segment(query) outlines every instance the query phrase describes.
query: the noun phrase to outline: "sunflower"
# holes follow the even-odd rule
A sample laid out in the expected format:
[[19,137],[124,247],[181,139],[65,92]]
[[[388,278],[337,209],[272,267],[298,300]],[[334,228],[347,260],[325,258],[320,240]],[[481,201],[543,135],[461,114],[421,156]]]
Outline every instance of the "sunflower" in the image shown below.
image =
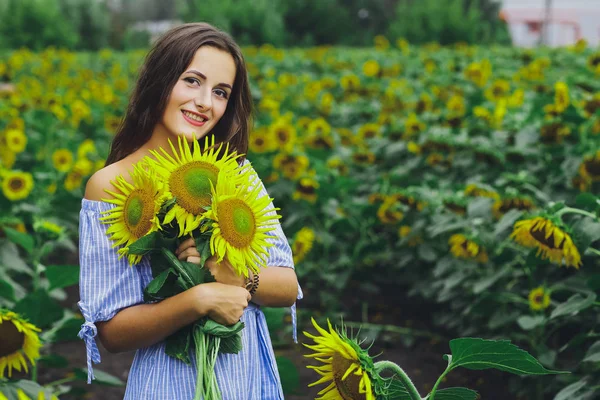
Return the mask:
[[485,95],[488,100],[495,102],[508,96],[510,91],[510,84],[507,80],[501,79],[497,79],[499,80],[494,81],[490,87],[485,91]]
[[331,170],[336,170],[339,175],[343,176],[348,174],[348,167],[346,163],[339,157],[335,156],[327,160],[327,167]]
[[6,132],[6,142],[9,149],[13,152],[18,154],[24,151],[26,147],[27,143],[27,137],[22,130],[15,129],[11,129]]
[[396,199],[392,198],[386,198],[380,206],[377,212],[377,216],[383,224],[392,224],[396,223],[400,221],[404,218],[404,214],[401,209],[401,205]]
[[499,219],[506,213],[510,210],[513,209],[529,211],[535,208],[535,204],[529,197],[521,196],[512,196],[498,199],[494,202],[492,209],[495,218]]
[[416,135],[421,132],[425,129],[425,124],[418,119],[415,113],[411,113],[407,119],[406,119],[404,127],[405,127],[404,132],[403,139],[407,139]]
[[266,215],[279,209],[270,207],[272,199],[267,195],[257,198],[261,190],[261,185],[257,184],[250,188],[251,179],[259,179],[254,175],[244,175],[247,183],[237,185],[233,179],[227,179],[226,171],[222,171],[217,181],[216,186],[212,186],[212,200],[210,209],[203,214],[203,218],[211,221],[212,233],[210,239],[211,253],[217,257],[217,262],[221,261],[226,257],[237,273],[247,277],[249,268],[255,273],[259,272],[260,267],[265,267],[268,255],[267,248],[274,244],[267,242],[270,233],[278,224],[279,215]]
[[352,158],[355,163],[359,165],[365,165],[374,164],[376,160],[375,156],[368,148],[364,147],[360,147],[352,154]]
[[317,198],[317,194],[316,192],[319,187],[319,183],[314,179],[310,177],[303,177],[296,182],[296,190],[293,195],[293,200],[303,199],[311,203],[315,203]]
[[264,128],[259,128],[252,132],[249,138],[249,147],[252,152],[259,153],[263,153],[275,150],[276,148],[276,144],[274,139],[269,129],[262,127]]
[[149,150],[156,160],[146,157],[149,164],[155,167],[157,174],[164,183],[165,196],[169,199],[176,198],[174,206],[168,211],[162,223],[169,224],[175,219],[179,226],[179,237],[187,235],[200,225],[205,208],[211,204],[211,185],[217,184],[218,177],[222,171],[226,172],[227,179],[232,179],[234,183],[243,182],[245,173],[237,174],[238,164],[236,160],[239,156],[228,152],[228,145],[226,146],[220,159],[218,158],[223,149],[222,143],[215,149],[215,138],[205,137],[204,151],[200,150],[199,141],[193,139],[193,151],[183,136],[178,136],[178,152],[169,139],[173,157],[161,148],[163,155],[154,150]]
[[301,262],[310,251],[312,249],[315,238],[315,234],[313,230],[307,227],[303,227],[301,230],[296,233],[292,247],[292,251],[294,264]]
[[494,199],[498,199],[500,195],[490,188],[487,188],[473,183],[469,183],[464,190],[464,194],[467,196],[478,197],[486,197]]
[[285,120],[279,120],[270,126],[270,131],[271,137],[275,140],[275,144],[281,149],[292,150],[296,142],[297,135],[296,130],[293,125],[289,123]]
[[28,172],[14,171],[7,171],[3,177],[2,188],[3,193],[6,198],[11,201],[16,201],[24,199],[28,197],[34,186],[33,176]]
[[273,159],[273,165],[275,169],[281,171],[284,176],[292,180],[296,180],[300,178],[306,171],[308,167],[309,163],[309,159],[304,155],[295,155],[283,153],[278,153]]
[[531,290],[528,297],[529,301],[530,309],[536,311],[546,309],[550,304],[550,293],[546,291],[544,287],[541,286],[532,290]]
[[362,140],[375,138],[380,136],[381,127],[377,124],[375,123],[366,123],[359,128],[358,133],[358,137]]
[[313,325],[321,336],[316,336],[303,331],[303,334],[314,341],[314,345],[303,345],[316,353],[305,356],[317,360],[325,364],[320,366],[307,366],[315,371],[322,377],[317,382],[311,383],[309,387],[324,383],[331,382],[328,386],[318,393],[320,397],[315,400],[375,400],[374,388],[372,383],[374,372],[373,362],[366,351],[361,348],[355,341],[347,337],[345,333],[335,331],[328,319],[329,332],[318,325],[315,320],[311,318]]
[[591,182],[595,182],[600,181],[600,149],[593,155],[589,155],[585,157],[583,162],[579,165],[578,171],[580,176],[587,181]]
[[353,74],[349,74],[349,75],[342,76],[340,79],[340,84],[344,90],[345,91],[350,92],[358,90],[360,87],[360,79],[357,75]]
[[48,220],[44,219],[35,219],[33,226],[34,230],[37,232],[45,234],[48,237],[54,239],[64,236],[65,228]]
[[472,260],[482,263],[487,263],[489,259],[487,252],[484,248],[474,241],[462,234],[455,234],[450,237],[448,244],[451,246],[451,253],[457,258]]
[[118,250],[119,260],[126,254],[131,267],[141,261],[142,255],[129,254],[129,245],[146,235],[160,229],[160,223],[157,215],[166,197],[162,184],[156,177],[156,173],[152,168],[144,169],[143,163],[137,163],[130,174],[134,184],[129,183],[120,175],[112,183],[114,187],[118,189],[118,193],[107,190],[104,190],[114,197],[110,199],[101,199],[118,206],[101,213],[106,215],[100,218],[101,223],[112,225],[107,229],[107,235],[110,235],[110,239],[116,242],[112,248],[125,244]]
[[380,71],[380,66],[378,62],[374,60],[367,60],[363,65],[362,69],[365,76],[370,77],[374,77],[378,75]]
[[66,172],[70,169],[73,164],[73,153],[69,150],[65,148],[55,150],[52,155],[53,165],[56,170],[60,172]]
[[545,144],[559,144],[563,142],[563,139],[571,134],[570,128],[560,122],[553,122],[555,123],[548,124],[541,127],[540,134],[541,138],[541,142]]
[[85,139],[79,146],[77,152],[77,158],[80,159],[89,159],[98,152],[92,139]]
[[581,264],[581,257],[579,252],[566,228],[563,227],[561,223],[552,218],[543,216],[538,216],[531,218],[516,222],[510,237],[516,242],[526,247],[533,248],[537,248],[537,255],[542,255],[542,259],[548,259],[552,262],[560,265],[564,259],[567,266],[571,266],[578,269]]
[[556,82],[555,87],[555,107],[559,112],[563,112],[568,107],[570,103],[569,94],[569,89],[566,83],[562,82]]
[[39,358],[39,350],[42,346],[37,333],[41,331],[39,328],[23,319],[18,314],[4,309],[0,309],[0,336],[2,339],[0,342],[0,378],[5,377],[5,371],[8,366],[8,377],[11,377],[13,369],[21,371],[22,366],[27,373],[28,367],[26,361],[26,356],[33,365],[35,359]]

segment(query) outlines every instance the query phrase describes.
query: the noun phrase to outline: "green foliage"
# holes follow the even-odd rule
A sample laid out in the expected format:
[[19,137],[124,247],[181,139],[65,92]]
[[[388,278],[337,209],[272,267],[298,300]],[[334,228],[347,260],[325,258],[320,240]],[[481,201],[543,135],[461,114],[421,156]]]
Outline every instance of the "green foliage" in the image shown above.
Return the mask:
[[0,4],[0,48],[15,48],[26,47],[36,50],[40,50],[48,46],[74,48],[78,41],[77,31],[72,23],[65,21],[59,2],[55,0],[3,0]]
[[283,10],[286,2],[282,0],[264,0],[246,1],[224,0],[188,0],[179,2],[179,16],[187,22],[205,21],[229,33],[241,44],[256,44],[269,43],[275,45],[283,45],[286,41],[286,32],[284,28]]
[[0,0],[0,48],[17,48],[24,47],[37,50],[50,46],[61,48],[76,49],[97,50],[107,46],[110,27],[110,20],[107,7],[104,1],[68,0]]
[[[507,36],[500,33],[503,28],[498,18],[498,12],[497,5],[490,7],[490,1],[468,0],[446,0],[442,8],[437,0],[399,0],[395,12],[395,18],[390,25],[389,36],[396,38],[404,38],[412,43],[438,42],[443,45],[460,42],[473,43],[487,43],[499,41],[506,43]],[[495,10],[495,14],[485,13],[485,6]]]

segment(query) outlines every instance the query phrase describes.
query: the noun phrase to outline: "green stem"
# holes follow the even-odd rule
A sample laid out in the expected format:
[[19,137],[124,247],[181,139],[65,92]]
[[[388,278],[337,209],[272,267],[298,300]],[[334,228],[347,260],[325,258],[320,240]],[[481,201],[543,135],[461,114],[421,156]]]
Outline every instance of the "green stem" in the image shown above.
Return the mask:
[[565,214],[571,213],[574,214],[578,214],[582,215],[587,216],[595,220],[599,219],[596,215],[586,211],[574,208],[568,207],[564,207],[558,211],[556,215],[560,217],[561,216]]
[[440,376],[436,382],[429,396],[428,395],[428,400],[434,400],[435,395],[438,387],[442,381],[445,376],[451,371],[450,364],[450,362],[447,367],[443,373]]
[[32,376],[31,380],[34,382],[37,382],[37,377],[38,373],[37,368],[38,365],[37,362],[33,365],[32,372]]
[[197,370],[196,389],[195,393],[194,400],[202,400],[204,377],[204,361],[206,357],[206,349],[204,345],[204,334],[199,327],[194,327],[194,340],[196,348],[196,360]]
[[73,377],[69,377],[65,378],[51,382],[45,385],[46,386],[55,386],[70,382],[75,380],[77,378]]
[[588,251],[596,255],[600,255],[600,250],[598,250],[594,248],[588,247],[587,250]]
[[416,388],[411,380],[401,367],[390,361],[384,360],[374,363],[375,369],[378,374],[383,370],[388,369],[394,372],[400,380],[408,392],[411,400],[421,400],[421,397]]

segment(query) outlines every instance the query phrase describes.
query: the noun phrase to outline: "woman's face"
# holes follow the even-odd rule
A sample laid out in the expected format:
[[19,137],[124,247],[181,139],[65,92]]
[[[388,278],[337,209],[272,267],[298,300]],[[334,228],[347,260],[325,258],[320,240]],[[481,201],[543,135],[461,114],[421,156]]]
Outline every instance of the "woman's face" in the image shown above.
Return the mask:
[[213,129],[224,114],[231,94],[236,74],[236,66],[233,58],[229,53],[210,46],[202,46],[196,52],[190,64],[181,75],[174,86],[170,95],[162,118],[157,127],[171,138],[183,135],[190,143],[193,139],[193,133],[197,139],[202,138]]

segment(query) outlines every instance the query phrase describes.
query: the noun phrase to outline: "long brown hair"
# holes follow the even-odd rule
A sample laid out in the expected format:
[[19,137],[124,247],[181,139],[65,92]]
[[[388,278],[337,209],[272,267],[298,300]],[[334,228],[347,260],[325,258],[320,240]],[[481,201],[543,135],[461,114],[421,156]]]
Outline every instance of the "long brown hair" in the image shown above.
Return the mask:
[[[240,154],[246,154],[248,149],[249,133],[252,122],[252,100],[248,80],[246,65],[240,48],[228,34],[206,23],[187,23],[171,29],[158,39],[146,57],[130,99],[126,114],[120,125],[112,142],[109,154],[105,164],[107,166],[124,158],[139,148],[149,140],[156,125],[161,119],[171,92],[178,79],[192,60],[197,50],[202,46],[211,46],[227,52],[233,57],[236,67],[236,75],[229,101],[225,112],[210,134],[215,134],[215,142],[229,142],[230,151],[236,151]],[[243,156],[237,160],[242,161]]]

